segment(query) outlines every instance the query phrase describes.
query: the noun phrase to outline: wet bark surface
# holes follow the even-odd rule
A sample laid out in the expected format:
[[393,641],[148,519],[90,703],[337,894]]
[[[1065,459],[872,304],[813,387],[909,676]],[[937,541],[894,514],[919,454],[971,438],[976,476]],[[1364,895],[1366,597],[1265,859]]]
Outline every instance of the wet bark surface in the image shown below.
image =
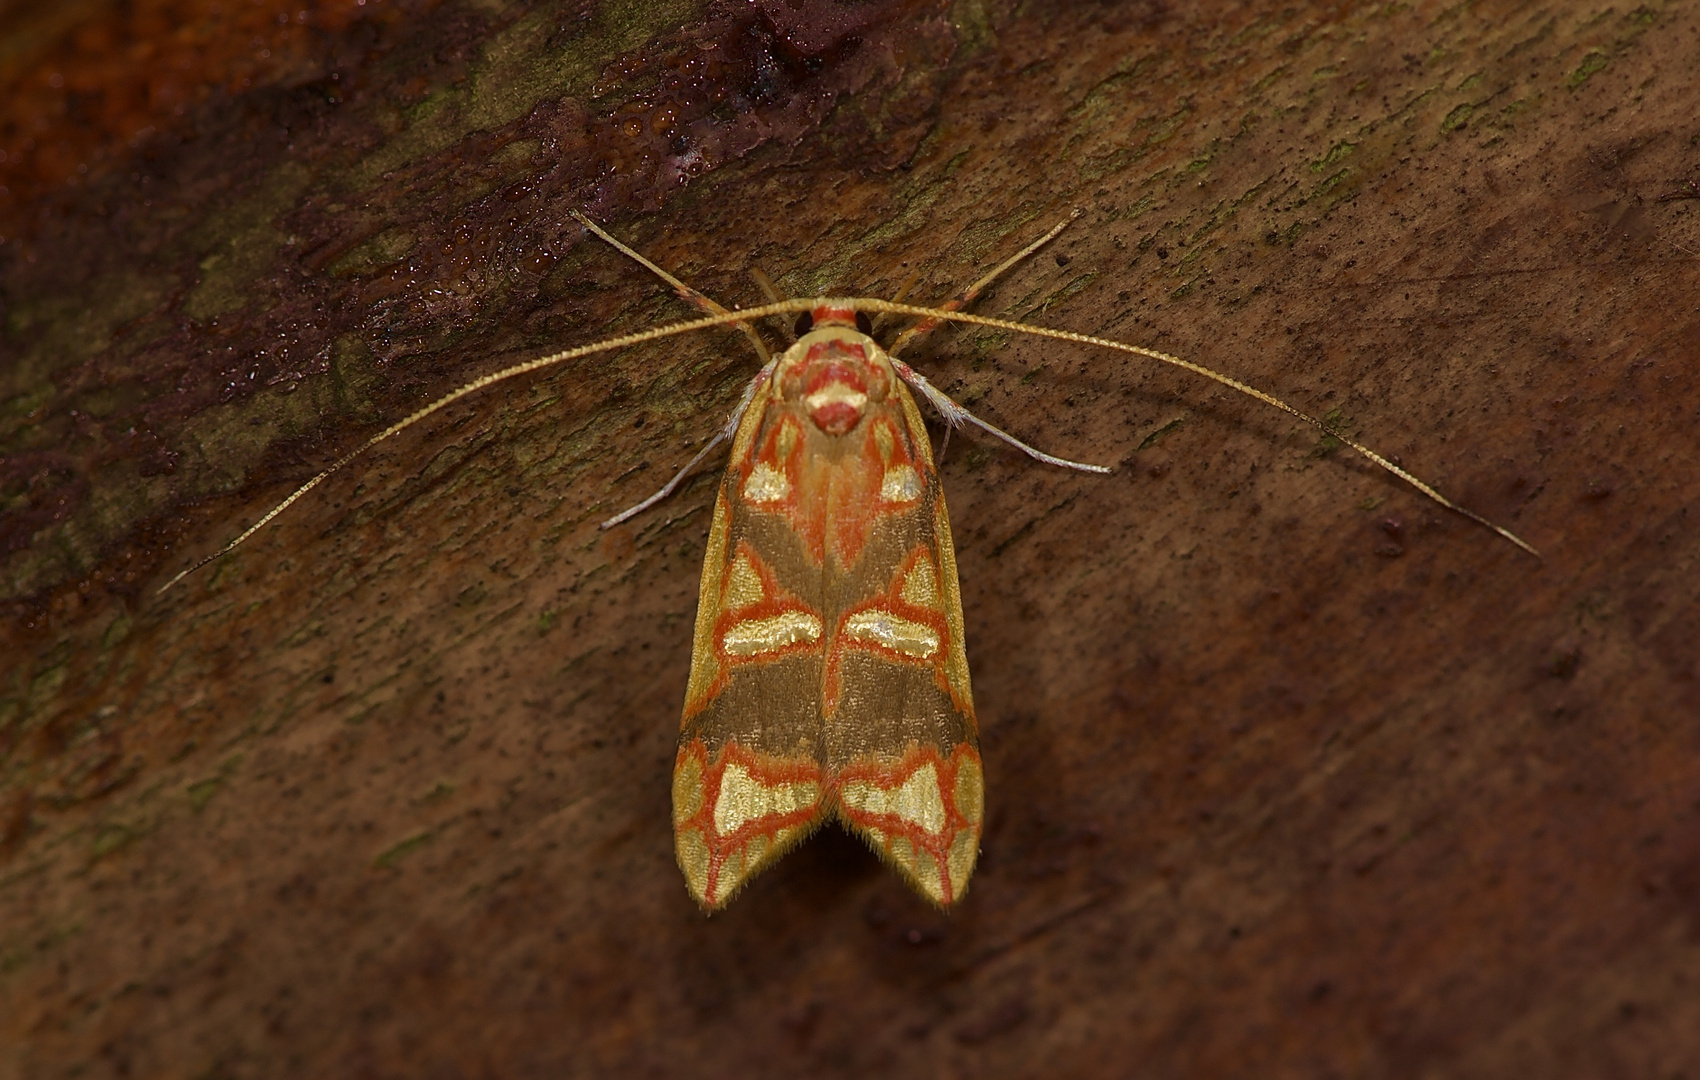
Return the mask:
[[[14,9],[0,72],[0,318],[0,1076],[398,1076],[691,1075],[1688,1076],[1700,1058],[1700,694],[1696,676],[1700,386],[1700,132],[1692,108],[1700,19],[1693,6],[1237,4],[442,4]],[[693,908],[672,861],[668,784],[714,472],[620,529],[595,523],[651,492],[718,427],[756,365],[739,335],[719,332],[591,358],[465,399],[325,483],[237,552],[158,598],[154,590],[393,419],[504,363],[691,314],[659,283],[571,222],[574,206],[722,302],[755,304],[754,268],[790,292],[944,298],[1079,206],[1080,221],[981,301],[978,311],[1129,340],[1215,367],[1316,412],[1542,550],[1541,561],[1433,504],[1292,419],[1176,370],[972,327],[942,332],[911,359],[960,402],[1049,451],[1117,466],[1108,479],[1052,471],[971,435],[953,438],[941,465],[955,531],[990,802],[980,871],[951,914],[931,910],[855,840],[827,832],[785,858],[712,919]]]

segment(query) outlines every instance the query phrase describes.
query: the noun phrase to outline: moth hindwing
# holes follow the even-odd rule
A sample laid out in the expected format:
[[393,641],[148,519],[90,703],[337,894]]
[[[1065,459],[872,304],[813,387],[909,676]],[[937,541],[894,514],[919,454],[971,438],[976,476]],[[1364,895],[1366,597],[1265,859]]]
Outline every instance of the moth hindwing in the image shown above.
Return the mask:
[[820,308],[811,330],[762,372],[736,431],[710,527],[673,788],[676,854],[693,896],[709,911],[723,906],[743,883],[829,818],[862,836],[924,896],[944,907],[961,898],[974,868],[981,834],[983,785],[954,554],[943,497],[921,414],[888,355],[855,325],[853,312]]

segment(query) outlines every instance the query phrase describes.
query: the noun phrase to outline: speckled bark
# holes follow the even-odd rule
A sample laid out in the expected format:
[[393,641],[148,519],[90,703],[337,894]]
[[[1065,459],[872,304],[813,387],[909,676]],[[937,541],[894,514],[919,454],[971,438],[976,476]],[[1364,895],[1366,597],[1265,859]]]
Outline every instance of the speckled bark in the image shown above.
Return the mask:
[[[1700,203],[1685,184],[1700,175],[1691,73],[1700,66],[1700,15],[1692,5],[1260,5],[771,4],[458,4],[342,13],[276,69],[230,77],[146,137],[104,136],[87,87],[57,122],[94,166],[19,173],[0,223],[0,548],[7,619],[0,651],[0,1076],[1603,1076],[1689,1076],[1700,1057],[1700,539],[1689,517],[1700,491]],[[505,361],[689,313],[650,278],[569,224],[568,207],[591,206],[638,249],[725,302],[753,303],[752,267],[795,294],[826,291],[941,298],[1078,205],[1082,220],[980,310],[1141,342],[1217,367],[1319,412],[1544,550],[1539,563],[1265,409],[1175,371],[974,330],[943,333],[918,359],[929,376],[989,419],[1056,453],[1119,465],[1108,480],[1047,470],[979,439],[955,437],[944,460],[986,764],[989,819],[975,887],[951,916],[930,910],[853,839],[817,837],[705,920],[673,867],[667,788],[714,475],[620,530],[594,523],[648,493],[721,422],[755,365],[735,333],[622,353],[494,390],[412,430],[171,595],[152,591],[386,421]]]

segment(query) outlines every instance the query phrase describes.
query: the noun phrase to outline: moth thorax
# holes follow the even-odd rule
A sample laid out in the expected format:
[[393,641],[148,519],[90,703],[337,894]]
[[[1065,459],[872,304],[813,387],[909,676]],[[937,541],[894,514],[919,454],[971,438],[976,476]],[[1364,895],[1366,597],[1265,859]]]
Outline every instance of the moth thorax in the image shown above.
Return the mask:
[[829,330],[810,335],[796,347],[803,353],[799,362],[792,365],[783,378],[783,393],[787,399],[800,401],[815,427],[828,435],[839,436],[849,433],[859,425],[870,403],[884,401],[888,391],[887,378],[882,365],[869,357],[871,341],[858,333]]

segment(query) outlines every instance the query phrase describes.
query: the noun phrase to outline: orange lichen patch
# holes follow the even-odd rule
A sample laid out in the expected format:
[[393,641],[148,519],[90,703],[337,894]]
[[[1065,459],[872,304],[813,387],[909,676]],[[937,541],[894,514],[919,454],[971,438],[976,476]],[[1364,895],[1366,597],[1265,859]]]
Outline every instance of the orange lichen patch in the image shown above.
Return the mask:
[[0,55],[0,234],[7,230],[19,208],[44,191],[102,168],[154,134],[180,129],[196,106],[221,92],[233,94],[311,76],[324,38],[343,33],[354,22],[392,9],[394,0],[137,0],[120,6],[87,2],[43,9],[21,16],[5,33],[10,48]]

